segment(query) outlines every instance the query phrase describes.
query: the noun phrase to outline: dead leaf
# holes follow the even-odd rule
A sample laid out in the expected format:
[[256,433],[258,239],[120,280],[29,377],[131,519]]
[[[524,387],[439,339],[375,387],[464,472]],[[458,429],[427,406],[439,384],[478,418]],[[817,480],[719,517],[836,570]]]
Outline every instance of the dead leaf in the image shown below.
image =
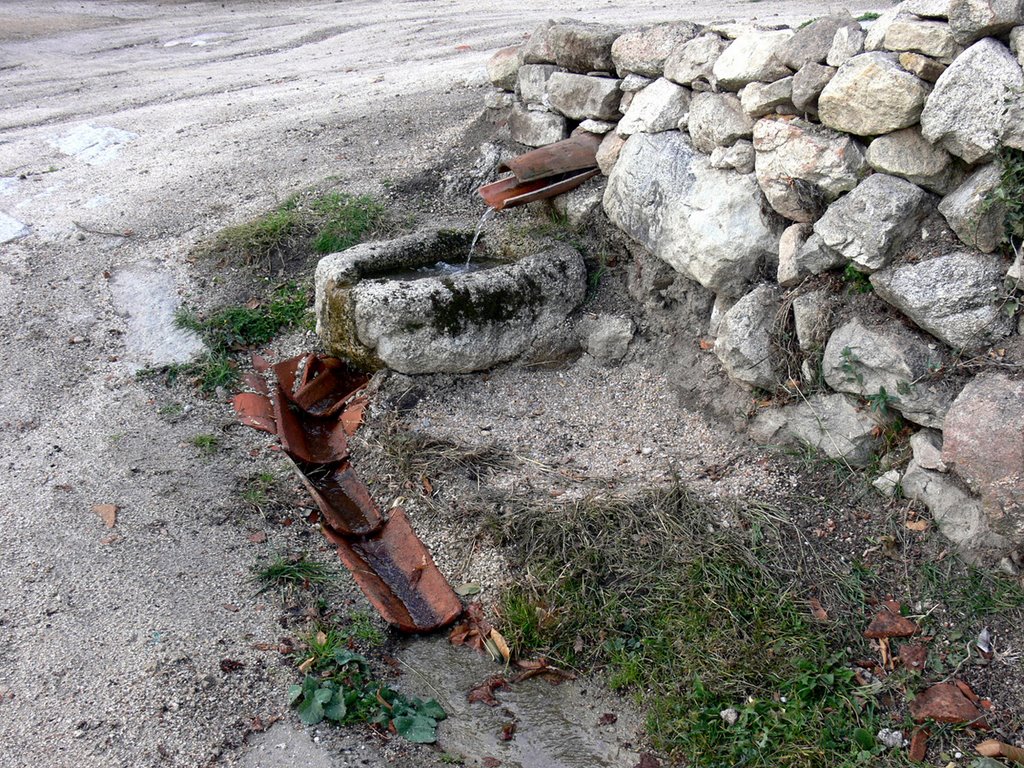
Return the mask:
[[259,531],[252,534],[247,537],[249,542],[256,544],[263,543],[267,541],[267,535],[264,531]]
[[231,603],[226,603],[221,606],[226,610],[230,612],[236,612],[240,611],[239,606]]
[[930,521],[923,519],[911,521],[905,522],[905,527],[909,530],[917,532],[925,532],[930,526]]
[[513,721],[504,725],[501,730],[498,737],[502,741],[511,741],[514,737],[517,723]]
[[482,589],[480,585],[476,583],[464,583],[454,588],[455,593],[460,596],[468,596],[480,593]]
[[482,768],[498,768],[501,766],[501,762],[499,759],[492,757],[484,757],[481,762]]
[[313,665],[315,661],[315,657],[309,657],[298,666],[299,671],[306,674]]
[[118,506],[113,504],[97,504],[92,506],[92,511],[100,517],[106,528],[113,528],[116,524]]
[[661,763],[652,753],[643,753],[640,757],[638,764],[633,768],[661,768]]
[[490,634],[490,640],[493,642],[506,664],[510,662],[511,656],[510,648],[504,638],[496,629],[492,628]]
[[123,538],[121,535],[114,534],[101,538],[99,542],[103,545],[110,545],[121,541]]
[[603,713],[598,720],[598,726],[606,726],[615,724],[617,721],[617,715],[614,713]]
[[231,659],[222,659],[220,663],[220,667],[223,672],[228,673],[235,672],[245,668],[246,665],[242,662]]
[[259,298],[253,297],[246,302],[244,306],[249,309],[252,310],[258,309],[261,305],[261,301]]
[[811,597],[808,601],[811,609],[812,617],[817,621],[824,623],[829,621],[829,616],[817,598]]
[[431,481],[425,475],[422,479],[422,483],[425,495],[432,498],[434,491]]
[[698,343],[699,347],[702,351],[708,351],[713,349],[715,341],[707,339],[700,339]]
[[490,677],[482,683],[471,690],[467,695],[468,703],[481,702],[489,706],[497,706],[499,702],[494,695],[494,691],[508,687],[508,681],[500,675]]
[[327,640],[327,635],[322,631],[318,631],[315,637],[317,644],[322,645],[326,644]]
[[518,660],[514,663],[521,671],[512,679],[512,683],[516,684],[538,676],[543,676],[553,684],[558,684],[567,679],[572,679],[573,675],[549,664],[546,657],[534,660]]

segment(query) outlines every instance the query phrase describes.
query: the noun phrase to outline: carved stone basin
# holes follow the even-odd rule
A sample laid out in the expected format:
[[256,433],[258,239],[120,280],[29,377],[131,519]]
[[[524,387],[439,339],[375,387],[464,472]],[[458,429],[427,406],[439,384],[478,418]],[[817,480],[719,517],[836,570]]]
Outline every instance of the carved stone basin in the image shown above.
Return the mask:
[[[406,374],[480,371],[515,359],[563,325],[570,314],[582,303],[586,292],[586,268],[578,251],[563,243],[547,241],[525,254],[468,272],[449,266],[464,264],[473,234],[470,230],[433,229],[391,240],[365,243],[321,259],[316,270],[316,302],[317,330],[327,351],[367,368],[388,367]],[[417,272],[425,267],[434,268],[434,274]]]

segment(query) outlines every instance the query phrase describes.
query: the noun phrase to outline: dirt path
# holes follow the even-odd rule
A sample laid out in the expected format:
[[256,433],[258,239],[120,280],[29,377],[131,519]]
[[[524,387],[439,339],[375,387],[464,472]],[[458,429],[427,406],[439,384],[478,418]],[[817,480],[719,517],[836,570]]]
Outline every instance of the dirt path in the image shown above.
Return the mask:
[[[302,533],[274,533],[267,544],[249,543],[252,521],[238,521],[237,483],[268,461],[262,439],[235,428],[224,404],[175,402],[136,383],[135,369],[188,354],[190,342],[167,327],[180,296],[200,299],[207,288],[185,258],[200,237],[268,208],[292,192],[332,176],[356,192],[429,166],[478,112],[489,51],[514,42],[549,14],[634,23],[650,19],[730,17],[795,18],[824,12],[819,2],[681,4],[611,1],[592,11],[589,2],[556,7],[540,2],[251,2],[4,2],[0,3],[0,189],[0,226],[30,228],[28,236],[0,245],[0,425],[5,481],[0,488],[0,745],[1,766],[197,766],[223,760],[269,765],[279,742],[281,764],[348,765],[388,762],[357,736],[315,740],[299,730],[240,743],[253,718],[282,710],[282,692],[292,672],[250,649],[281,634],[271,600],[253,600],[248,575],[257,556],[281,550]],[[216,435],[220,449],[206,457],[191,442],[199,433]],[[117,524],[107,530],[91,506],[117,504]],[[218,668],[223,658],[244,659],[246,669],[227,675]]]

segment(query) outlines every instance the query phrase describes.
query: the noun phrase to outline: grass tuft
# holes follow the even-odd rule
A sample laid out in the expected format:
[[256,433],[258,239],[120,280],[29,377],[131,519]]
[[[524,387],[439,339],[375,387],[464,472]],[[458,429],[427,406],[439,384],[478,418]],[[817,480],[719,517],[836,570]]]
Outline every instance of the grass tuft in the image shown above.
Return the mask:
[[260,585],[259,594],[275,588],[290,590],[301,588],[309,589],[313,585],[325,583],[334,578],[335,572],[325,564],[307,559],[304,554],[288,556],[278,556],[266,564],[255,569],[254,580]]
[[211,456],[216,452],[220,444],[219,438],[212,434],[196,434],[191,441],[193,446],[204,456]]
[[321,195],[302,194],[291,197],[277,208],[250,221],[226,228],[216,235],[206,250],[228,261],[250,265],[268,266],[277,261],[283,262],[294,255],[302,255],[312,251],[325,254],[351,247],[381,226],[385,219],[385,207],[370,196],[333,192]]

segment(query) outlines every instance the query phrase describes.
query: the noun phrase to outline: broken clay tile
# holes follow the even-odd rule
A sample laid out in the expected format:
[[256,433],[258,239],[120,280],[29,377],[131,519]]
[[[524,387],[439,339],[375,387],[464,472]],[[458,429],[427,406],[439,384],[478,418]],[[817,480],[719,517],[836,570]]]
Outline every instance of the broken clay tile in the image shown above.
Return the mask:
[[240,422],[253,428],[273,434],[277,434],[277,427],[270,399],[262,394],[250,393],[237,393],[232,400],[232,405]]
[[922,643],[904,643],[899,650],[899,656],[905,667],[908,669],[920,672],[925,670],[927,658],[927,647]]
[[347,406],[340,416],[346,435],[351,436],[355,434],[362,423],[367,404],[367,399],[362,397],[354,400]]
[[892,602],[887,600],[880,608],[864,633],[865,637],[875,639],[898,637],[909,637],[918,632],[919,628],[916,623],[901,615],[897,603],[894,611]]
[[[272,366],[254,353],[253,366],[259,372],[272,370],[277,379],[272,400],[268,401],[256,380],[246,382],[254,392],[235,400],[241,422],[276,434],[285,453],[291,458],[302,481],[320,508],[323,532],[336,547],[342,561],[385,620],[406,632],[427,632],[450,624],[463,610],[460,602],[401,509],[395,509],[387,523],[349,462],[346,430],[356,430],[367,400],[356,396],[368,378],[352,369],[342,360],[311,355],[294,357]],[[260,531],[249,538],[256,544],[266,540],[266,534]]]
[[117,505],[111,504],[97,504],[92,506],[92,511],[100,517],[106,528],[110,529],[114,527],[116,523],[118,509]]
[[259,373],[249,372],[242,375],[241,380],[243,386],[255,393],[269,397],[269,389],[265,378]]
[[954,678],[953,682],[968,699],[976,706],[980,706],[980,698],[967,683]]
[[[358,478],[350,462],[346,460],[333,467],[317,467],[297,464],[300,476],[309,493],[317,503],[326,523],[339,533],[350,536],[363,536],[373,533],[385,523],[377,506],[370,496],[367,488]],[[325,473],[319,473],[315,480],[309,479],[313,469],[328,469]]]
[[908,757],[912,762],[924,762],[927,752],[928,740],[930,736],[929,730],[925,728],[916,728],[912,736]]
[[909,705],[911,715],[915,722],[922,722],[929,720],[945,723],[967,723],[984,727],[984,718],[980,711],[963,693],[956,685],[949,683],[939,683],[932,686],[916,696]]
[[312,464],[327,464],[337,462],[348,457],[347,441],[343,427],[337,419],[320,417],[309,414],[296,406],[285,396],[283,389],[279,384],[274,399],[274,414],[277,422],[279,439],[287,452],[297,458]]
[[417,536],[403,510],[397,507],[391,511],[389,520],[378,532],[364,538],[350,540],[324,525],[323,532],[336,547],[339,556],[367,597],[385,620],[406,632],[428,632],[450,624],[462,611],[461,602],[437,567],[424,544]]

